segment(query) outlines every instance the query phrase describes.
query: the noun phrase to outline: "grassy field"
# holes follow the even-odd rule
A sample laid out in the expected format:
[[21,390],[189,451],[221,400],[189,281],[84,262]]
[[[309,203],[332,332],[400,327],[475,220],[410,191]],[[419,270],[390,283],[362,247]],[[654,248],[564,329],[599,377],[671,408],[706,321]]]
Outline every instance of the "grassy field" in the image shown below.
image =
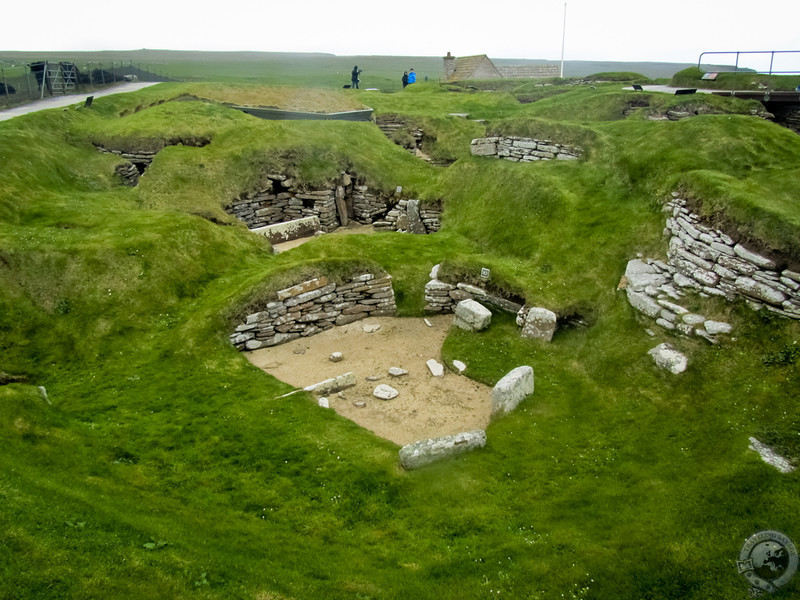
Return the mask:
[[[0,122],[0,373],[0,598],[442,599],[726,599],[747,597],[747,584],[735,564],[744,539],[761,529],[779,529],[800,543],[800,492],[798,474],[781,475],[747,448],[753,435],[800,462],[797,345],[800,325],[719,300],[695,298],[696,310],[734,324],[736,338],[716,346],[658,332],[651,338],[617,286],[629,258],[666,255],[661,203],[679,188],[711,219],[758,243],[800,258],[799,136],[750,114],[752,104],[735,99],[683,98],[624,92],[620,83],[554,87],[534,103],[519,104],[516,90],[486,92],[419,83],[395,94],[342,90],[333,79],[324,93],[310,92],[302,101],[327,105],[355,103],[403,116],[425,128],[427,154],[456,161],[448,168],[433,167],[393,144],[371,123],[260,121],[219,102],[294,103],[284,87],[214,83],[163,84],[132,94],[98,98],[90,109],[51,110]],[[489,425],[487,448],[410,473],[400,469],[395,445],[316,405],[308,395],[277,398],[292,388],[253,367],[227,340],[236,318],[267,292],[317,274],[339,275],[375,264],[392,274],[401,316],[421,317],[427,273],[438,262],[446,274],[476,279],[481,267],[492,268],[491,285],[566,315],[580,315],[587,326],[561,329],[551,343],[520,338],[512,316],[497,313],[489,330],[475,335],[452,329],[441,357],[466,361],[467,375],[491,386],[515,366],[532,365],[537,389],[514,413]],[[443,231],[431,236],[396,234],[324,236],[279,255],[222,210],[233,197],[256,189],[266,173],[281,172],[311,185],[332,181],[347,168],[372,187],[445,202]],[[565,139],[587,150],[581,161],[517,164],[469,156],[470,139],[495,132]],[[137,188],[122,187],[112,174],[120,158],[97,152],[94,146],[163,148]],[[633,98],[647,98],[651,110],[666,110],[683,102],[707,102],[699,115],[676,123],[621,116]],[[689,370],[677,377],[658,370],[646,351],[667,340],[689,356]],[[210,139],[205,147],[165,146],[168,141]],[[800,589],[796,578],[780,594],[789,599]],[[215,101],[167,101],[188,93]]]

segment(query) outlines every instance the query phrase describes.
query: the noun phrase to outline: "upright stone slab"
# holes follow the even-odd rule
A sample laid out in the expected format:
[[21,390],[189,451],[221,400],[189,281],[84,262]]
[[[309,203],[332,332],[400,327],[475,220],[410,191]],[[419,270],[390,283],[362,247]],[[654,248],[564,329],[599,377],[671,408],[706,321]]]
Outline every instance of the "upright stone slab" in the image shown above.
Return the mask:
[[402,447],[399,452],[400,461],[403,467],[408,470],[414,469],[448,457],[455,456],[486,445],[486,435],[484,430],[475,430],[461,433],[455,435],[429,439],[416,442]]
[[504,376],[495,386],[492,391],[492,417],[499,416],[513,411],[523,399],[534,393],[534,372],[532,367],[528,366],[522,366],[514,369]]
[[489,310],[474,300],[466,299],[457,304],[454,311],[455,316],[454,325],[468,331],[480,331],[487,328],[491,322],[492,314]]
[[420,205],[419,200],[413,199],[409,199],[406,208],[408,219],[408,231],[414,234],[425,234],[426,232],[425,226],[420,215]]
[[555,313],[547,309],[538,307],[530,308],[525,318],[522,326],[521,337],[530,338],[542,339],[546,341],[551,341],[557,326],[557,317]]

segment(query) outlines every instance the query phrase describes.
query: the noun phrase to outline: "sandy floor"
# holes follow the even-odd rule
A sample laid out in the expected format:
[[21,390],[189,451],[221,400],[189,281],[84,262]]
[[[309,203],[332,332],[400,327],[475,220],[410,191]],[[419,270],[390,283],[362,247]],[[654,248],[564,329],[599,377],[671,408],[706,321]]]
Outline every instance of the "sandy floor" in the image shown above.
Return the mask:
[[[328,396],[330,408],[380,436],[402,445],[423,439],[442,436],[487,427],[490,417],[491,389],[446,368],[443,378],[433,378],[425,362],[432,358],[441,361],[440,352],[443,341],[453,321],[452,314],[428,318],[431,328],[420,318],[370,318],[279,346],[246,353],[252,363],[285,382],[300,388],[353,371],[358,382],[356,386]],[[384,383],[400,391],[397,398],[386,401],[373,396],[374,388]],[[398,367],[408,371],[407,375],[393,377],[388,374],[389,367]],[[364,332],[364,326],[378,323],[381,328],[372,333]],[[332,363],[328,358],[335,352],[341,352],[344,360]]]

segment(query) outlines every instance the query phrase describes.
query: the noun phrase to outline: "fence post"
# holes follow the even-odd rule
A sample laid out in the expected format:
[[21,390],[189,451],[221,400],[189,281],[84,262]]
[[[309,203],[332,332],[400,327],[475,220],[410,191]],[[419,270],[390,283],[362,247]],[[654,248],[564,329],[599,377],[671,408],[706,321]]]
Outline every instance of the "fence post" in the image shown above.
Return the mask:
[[25,77],[28,90],[29,94],[29,100],[32,100],[34,98],[29,77],[30,73],[30,69],[28,64],[26,64],[24,68],[25,70]]
[[5,72],[4,68],[0,71],[2,71],[2,75],[5,93],[6,98],[6,102],[9,103],[9,95],[7,81],[5,76]]
[[769,71],[769,75],[772,75],[773,66],[774,58],[775,51],[772,51],[771,54],[770,64]]

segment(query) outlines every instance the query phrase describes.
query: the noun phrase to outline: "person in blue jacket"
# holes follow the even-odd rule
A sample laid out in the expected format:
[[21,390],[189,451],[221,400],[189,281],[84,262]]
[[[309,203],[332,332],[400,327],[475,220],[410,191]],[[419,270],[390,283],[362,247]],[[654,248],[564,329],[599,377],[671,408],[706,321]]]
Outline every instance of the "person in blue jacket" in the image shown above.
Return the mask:
[[416,82],[416,76],[415,69],[411,68],[408,74],[408,84],[411,84]]

